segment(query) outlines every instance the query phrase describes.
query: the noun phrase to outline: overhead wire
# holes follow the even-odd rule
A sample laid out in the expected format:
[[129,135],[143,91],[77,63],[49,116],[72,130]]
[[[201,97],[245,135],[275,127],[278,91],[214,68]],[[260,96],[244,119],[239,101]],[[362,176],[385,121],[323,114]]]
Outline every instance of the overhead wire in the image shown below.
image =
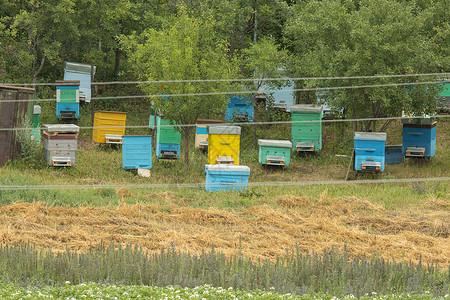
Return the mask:
[[[241,126],[266,125],[308,123],[327,123],[348,122],[371,121],[385,121],[389,120],[412,119],[424,119],[429,117],[423,116],[404,116],[402,117],[393,117],[371,118],[336,119],[309,120],[295,121],[272,121],[250,122],[225,122],[221,123],[201,124],[204,125],[215,125],[226,126],[224,125]],[[135,129],[150,128],[148,124],[144,125],[130,125],[114,126],[110,125],[94,126],[79,126],[78,129],[81,130],[89,130],[101,128],[104,129],[117,129],[121,128],[130,129]],[[27,130],[40,129],[44,131],[45,127],[16,127],[12,128],[0,128],[0,131],[10,131]],[[165,125],[155,125],[154,128],[161,127],[161,128],[168,127],[196,127],[197,124],[169,124]],[[450,115],[436,115],[432,117],[438,119],[450,117]]]
[[[449,71],[439,73],[425,73],[403,74],[387,74],[373,75],[351,76],[330,76],[308,77],[298,77],[288,78],[284,77],[272,78],[241,78],[209,79],[192,79],[170,80],[160,80],[138,81],[121,81],[99,82],[91,82],[91,85],[101,85],[124,84],[149,84],[172,83],[182,83],[215,82],[243,82],[266,81],[295,81],[318,80],[336,80],[359,79],[369,79],[392,78],[420,77],[433,76],[440,76],[444,77],[450,75]],[[0,85],[29,86],[61,85],[61,83],[50,82],[52,83],[0,83]]]
[[[121,188],[136,189],[163,189],[186,188],[203,188],[206,186],[215,186],[218,184],[196,183],[178,183],[176,184],[107,184],[81,185],[0,185],[0,190],[4,191],[9,190],[68,190],[91,189],[117,189]],[[401,183],[438,182],[450,181],[450,177],[434,177],[432,178],[412,178],[392,179],[348,180],[334,180],[312,181],[290,181],[252,182],[248,182],[248,186],[252,187],[275,186],[303,186],[326,185],[379,184]]]
[[[248,94],[257,94],[264,91],[257,91],[249,90],[247,91],[236,91],[216,92],[194,93],[163,94],[139,95],[110,96],[92,97],[91,100],[106,100],[129,99],[152,98],[177,97],[209,96],[220,95]],[[427,82],[403,83],[379,84],[369,85],[351,86],[329,87],[304,88],[298,89],[293,89],[283,90],[283,92],[295,92],[318,91],[353,89],[367,88],[388,87],[405,86],[418,85],[437,84],[444,83],[441,81],[429,81]],[[5,99],[0,101],[5,102],[26,102],[30,101],[47,102],[55,102],[58,100],[55,98],[49,98],[45,99]]]

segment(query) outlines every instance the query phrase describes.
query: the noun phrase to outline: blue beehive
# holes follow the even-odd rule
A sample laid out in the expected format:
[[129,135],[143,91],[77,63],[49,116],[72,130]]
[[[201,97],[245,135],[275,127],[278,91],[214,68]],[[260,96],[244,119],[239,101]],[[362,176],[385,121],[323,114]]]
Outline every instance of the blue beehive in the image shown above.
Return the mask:
[[435,155],[436,149],[436,123],[433,118],[417,119],[405,119],[407,118],[403,119],[402,118],[403,128],[402,140],[403,148],[402,150],[405,157],[416,157],[429,158]]
[[375,132],[354,132],[354,142],[355,160],[354,169],[358,171],[367,171],[372,170],[377,171],[384,171],[385,159],[385,151],[386,133]]
[[57,102],[57,110],[56,114],[58,119],[61,118],[73,118],[78,119],[79,117],[79,103],[65,103]]
[[225,121],[229,122],[234,121],[238,121],[253,122],[254,114],[253,95],[242,96],[236,95],[231,95],[225,115]]
[[56,87],[56,95],[57,101],[56,112],[57,118],[79,118],[79,89],[80,81],[70,81],[58,80]]
[[181,148],[179,144],[161,143],[157,142],[156,149],[156,156],[161,159],[163,158],[166,159],[179,159],[180,153]]
[[392,164],[400,164],[404,162],[404,156],[402,150],[402,145],[386,145],[385,148],[385,164],[389,165]]
[[80,101],[91,102],[91,77],[95,76],[96,67],[89,64],[76,63],[72,62],[65,62],[64,67],[64,80],[68,81],[75,80],[80,81]]
[[250,168],[246,166],[227,165],[221,164],[216,165],[205,165],[206,177],[205,187],[206,191],[220,191],[239,190],[243,190],[247,189],[248,179],[250,172]]
[[124,169],[152,169],[152,157],[151,136],[142,136],[126,135],[123,136],[122,149],[122,164]]

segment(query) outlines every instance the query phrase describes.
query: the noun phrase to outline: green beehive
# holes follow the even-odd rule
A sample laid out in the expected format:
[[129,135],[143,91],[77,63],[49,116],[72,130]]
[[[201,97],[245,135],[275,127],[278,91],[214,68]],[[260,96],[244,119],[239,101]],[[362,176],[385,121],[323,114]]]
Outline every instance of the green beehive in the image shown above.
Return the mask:
[[31,138],[38,143],[40,143],[41,139],[40,123],[41,107],[38,105],[34,105],[33,109],[32,126]]
[[79,89],[80,81],[78,81],[72,80],[74,81],[57,80],[56,83],[56,93],[57,102],[66,103],[78,103],[79,101]]
[[[323,106],[315,106],[311,104],[298,104],[291,106],[290,110],[292,119],[291,134],[293,149],[297,151],[318,151],[322,149],[322,122]],[[314,122],[295,123],[299,121],[316,121]]]
[[162,119],[161,117],[157,116],[157,143],[162,144],[180,144],[181,142],[181,133],[176,130],[174,126],[169,126],[159,127],[162,125],[171,125],[170,121]]
[[282,140],[270,140],[258,139],[259,151],[259,163],[269,165],[288,166],[290,163],[290,155],[292,144],[290,141]]

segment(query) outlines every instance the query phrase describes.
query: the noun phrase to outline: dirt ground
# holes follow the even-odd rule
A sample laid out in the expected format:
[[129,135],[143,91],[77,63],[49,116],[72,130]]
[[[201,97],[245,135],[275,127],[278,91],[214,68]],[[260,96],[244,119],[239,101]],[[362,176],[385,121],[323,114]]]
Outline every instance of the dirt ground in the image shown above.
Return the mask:
[[167,200],[168,205],[127,205],[123,203],[116,208],[96,207],[52,207],[39,203],[17,203],[0,207],[0,238],[2,242],[29,241],[37,245],[64,252],[65,248],[84,250],[103,241],[107,242],[113,240],[119,243],[137,243],[152,251],[159,251],[173,242],[179,250],[194,253],[211,249],[212,246],[228,255],[237,254],[240,240],[243,253],[248,257],[273,259],[286,254],[286,249],[294,249],[297,243],[302,250],[320,252],[325,248],[336,246],[342,249],[345,244],[352,255],[378,255],[385,258],[418,262],[421,255],[424,263],[435,261],[442,266],[450,265],[450,201],[433,199],[407,212],[388,211],[380,205],[352,197],[341,199],[329,199],[326,195],[313,202],[306,197],[280,196],[277,200],[279,208],[275,209],[268,206],[254,206],[242,212],[232,212],[213,208],[205,209],[177,206],[169,200],[174,196],[168,193],[154,195]]

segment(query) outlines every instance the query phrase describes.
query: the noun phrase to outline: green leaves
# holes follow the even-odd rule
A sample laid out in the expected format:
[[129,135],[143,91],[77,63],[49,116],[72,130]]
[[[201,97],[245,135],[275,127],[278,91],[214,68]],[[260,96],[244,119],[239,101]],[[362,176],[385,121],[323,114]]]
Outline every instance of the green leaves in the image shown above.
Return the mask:
[[[375,1],[361,1],[357,7],[340,1],[330,1],[324,2],[312,1],[305,5],[294,7],[298,12],[297,16],[289,21],[285,29],[286,42],[290,50],[296,54],[297,59],[293,73],[297,76],[363,76],[398,74],[441,72],[440,67],[445,60],[445,56],[437,55],[433,42],[423,30],[423,24],[426,24],[426,14],[416,14],[414,4],[389,0],[377,0]],[[434,112],[436,94],[434,88],[421,86],[407,87],[406,86],[341,90],[338,92],[329,92],[332,105],[344,108],[354,117],[376,117],[383,113],[389,116],[399,116],[403,110],[418,114]],[[306,87],[334,87],[385,84],[411,82],[418,79],[410,78],[392,79],[384,78],[365,80],[340,80],[313,82],[306,82]],[[427,91],[417,95],[412,90]],[[424,81],[432,81],[434,78],[428,77]]]

